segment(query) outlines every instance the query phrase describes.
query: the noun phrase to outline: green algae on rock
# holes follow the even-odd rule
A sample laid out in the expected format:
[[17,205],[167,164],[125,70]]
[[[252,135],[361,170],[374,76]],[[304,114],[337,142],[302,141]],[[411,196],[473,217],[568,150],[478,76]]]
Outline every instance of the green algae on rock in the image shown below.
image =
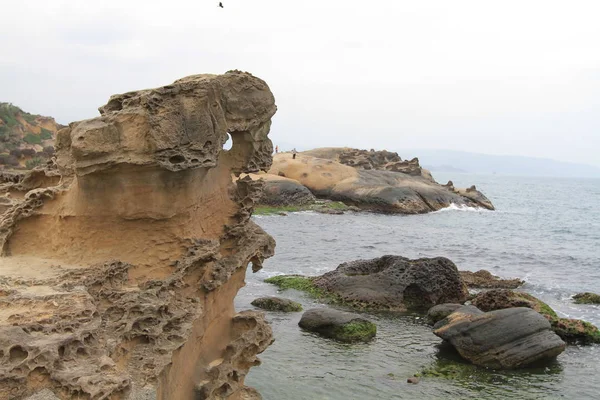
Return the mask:
[[304,313],[299,323],[300,328],[317,333],[325,337],[348,343],[357,342],[365,342],[370,340],[376,336],[377,328],[375,324],[357,314],[326,308],[310,309]]
[[600,330],[594,325],[588,322],[576,319],[560,318],[550,319],[551,325],[556,334],[560,336],[564,340],[568,342],[599,343],[600,343]]
[[253,215],[273,215],[291,212],[312,211],[320,213],[333,214],[342,214],[347,211],[355,211],[356,208],[348,206],[342,202],[328,201],[318,201],[312,204],[279,206],[259,205],[254,208]]
[[270,311],[289,312],[297,312],[302,311],[302,306],[301,304],[288,299],[281,298],[275,297],[262,297],[256,299],[251,302],[252,305],[259,308]]
[[586,293],[580,293],[573,296],[573,299],[575,303],[580,304],[600,304],[600,295],[594,293],[588,292],[584,292]]

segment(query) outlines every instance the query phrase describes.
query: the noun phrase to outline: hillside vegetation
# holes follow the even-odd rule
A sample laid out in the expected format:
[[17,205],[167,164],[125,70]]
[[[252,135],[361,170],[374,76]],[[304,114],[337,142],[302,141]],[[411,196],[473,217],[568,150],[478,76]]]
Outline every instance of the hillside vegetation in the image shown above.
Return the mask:
[[31,114],[10,103],[0,102],[0,169],[17,169],[26,168],[30,169],[42,164],[54,154],[54,143],[57,131],[62,127],[53,118]]

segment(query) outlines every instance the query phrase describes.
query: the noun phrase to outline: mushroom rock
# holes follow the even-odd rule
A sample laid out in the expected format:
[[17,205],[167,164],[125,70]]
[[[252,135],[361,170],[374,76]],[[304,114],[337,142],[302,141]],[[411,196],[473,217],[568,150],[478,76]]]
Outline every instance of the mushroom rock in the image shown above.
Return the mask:
[[[33,171],[30,175],[0,184],[0,189],[7,199],[0,221],[0,353],[0,399],[22,399],[50,392],[57,398],[125,399],[142,398],[173,399],[211,399],[259,395],[243,383],[249,368],[260,363],[256,356],[272,342],[272,331],[260,312],[236,312],[232,300],[243,285],[247,265],[257,271],[274,250],[275,241],[250,219],[255,200],[261,195],[261,182],[243,178],[233,183],[230,175],[265,170],[271,166],[272,144],[267,135],[276,109],[273,95],[265,82],[247,73],[232,71],[222,75],[193,75],[163,87],[112,96],[97,118],[72,123],[57,134],[55,163]],[[231,150],[222,149],[229,133],[234,141]]]

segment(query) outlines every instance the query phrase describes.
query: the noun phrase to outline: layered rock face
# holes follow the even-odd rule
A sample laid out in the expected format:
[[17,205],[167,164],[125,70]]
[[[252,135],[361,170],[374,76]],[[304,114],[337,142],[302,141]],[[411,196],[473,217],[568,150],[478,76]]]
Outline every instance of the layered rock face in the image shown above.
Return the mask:
[[[101,110],[98,118],[73,123],[58,133],[56,163],[19,181],[2,184],[4,214],[0,221],[0,236],[3,256],[0,260],[0,399],[24,399],[41,391],[52,392],[58,399],[192,399],[251,398],[259,395],[243,385],[248,368],[259,363],[256,356],[272,342],[271,330],[259,312],[236,313],[232,301],[243,283],[247,265],[260,270],[264,258],[273,255],[275,241],[249,219],[255,200],[260,196],[262,184],[245,177],[232,184],[231,173],[254,172],[270,168],[272,145],[267,135],[276,109],[274,98],[265,82],[246,73],[231,71],[223,75],[197,75],[181,79],[168,86],[113,96]],[[232,150],[222,150],[229,133],[234,141]]]
[[447,341],[455,347],[462,357],[477,365],[491,368],[506,369],[524,367],[539,361],[550,360],[554,358],[564,351],[566,344],[551,329],[550,324],[546,318],[535,311],[525,307],[511,308],[484,313],[473,306],[466,306],[458,309],[434,325],[434,334]]
[[454,302],[463,303],[468,298],[468,292],[454,263],[448,259],[441,257],[412,260],[404,257],[389,255],[369,260],[359,260],[341,264],[336,269],[314,279],[313,283],[316,287],[338,296],[344,301],[365,306],[369,308],[397,310],[426,310],[437,304]]
[[364,165],[358,161],[352,167],[337,161],[339,153],[336,149],[318,149],[301,153],[294,159],[290,153],[284,153],[276,155],[269,174],[283,176],[297,181],[308,188],[315,196],[354,205],[367,210],[389,213],[415,214],[435,211],[452,205],[484,208],[493,210],[494,206],[484,195],[473,187],[468,189],[457,189],[450,185],[441,185],[435,182],[427,171],[418,167],[418,161],[415,161],[419,171],[402,171],[391,168],[389,163],[384,165],[392,169],[377,169],[379,165],[376,160]]

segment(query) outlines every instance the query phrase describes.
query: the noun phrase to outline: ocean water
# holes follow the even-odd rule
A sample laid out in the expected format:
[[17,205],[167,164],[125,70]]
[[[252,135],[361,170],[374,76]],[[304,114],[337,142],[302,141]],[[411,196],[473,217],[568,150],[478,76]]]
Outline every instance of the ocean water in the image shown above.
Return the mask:
[[[263,282],[266,277],[282,274],[318,275],[336,268],[342,262],[394,254],[412,258],[442,256],[450,258],[463,270],[486,269],[502,277],[518,277],[526,280],[524,290],[545,301],[561,316],[586,320],[600,326],[600,306],[575,305],[570,298],[574,293],[585,291],[600,293],[600,180],[533,178],[456,174],[435,174],[439,183],[451,178],[457,187],[474,184],[492,200],[498,211],[451,208],[425,215],[403,216],[351,213],[339,216],[305,212],[279,216],[256,216],[254,220],[277,240],[276,255],[265,262],[263,270],[247,274],[247,284],[236,298],[237,310],[252,309],[250,302],[258,296],[278,295],[299,301],[306,308],[327,307],[299,292],[289,290],[278,294],[277,288]],[[553,363],[542,368],[513,371],[492,371],[465,365],[454,378],[422,378],[418,385],[407,384],[406,379],[422,368],[457,363],[456,355],[439,346],[441,342],[418,315],[364,313],[378,325],[377,339],[365,344],[342,344],[301,331],[297,325],[301,314],[266,313],[277,341],[261,355],[262,365],[251,369],[245,383],[258,389],[266,400],[345,399],[436,399],[450,396],[457,399],[600,399],[600,346],[571,346]]]

